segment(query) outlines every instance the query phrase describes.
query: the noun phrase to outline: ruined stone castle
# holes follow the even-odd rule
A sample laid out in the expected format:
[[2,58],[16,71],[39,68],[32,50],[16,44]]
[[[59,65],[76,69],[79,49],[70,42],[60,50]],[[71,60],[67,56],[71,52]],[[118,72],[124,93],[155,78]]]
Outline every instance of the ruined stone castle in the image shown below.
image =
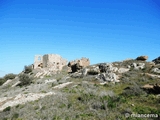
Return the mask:
[[44,55],[35,55],[34,64],[34,69],[41,68],[47,68],[51,71],[55,71],[62,70],[63,66],[67,65],[67,60],[66,60],[59,55],[55,54],[46,54]]

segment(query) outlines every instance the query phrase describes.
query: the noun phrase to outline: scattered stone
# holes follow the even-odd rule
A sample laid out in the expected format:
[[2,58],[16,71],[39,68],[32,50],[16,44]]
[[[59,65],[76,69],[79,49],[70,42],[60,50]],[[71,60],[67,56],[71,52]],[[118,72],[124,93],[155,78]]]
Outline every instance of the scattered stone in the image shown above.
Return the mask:
[[119,68],[118,73],[124,73],[129,71],[131,69],[125,68]]
[[127,65],[127,68],[130,69],[132,67],[129,65]]
[[136,60],[145,61],[148,59],[148,56],[140,56],[136,58]]
[[147,73],[143,74],[154,78],[160,78],[160,75],[151,74]]
[[100,85],[104,85],[108,83],[106,82],[101,82]]
[[73,82],[69,82],[65,83],[58,85],[52,88],[59,88],[57,89],[63,88],[72,83]]

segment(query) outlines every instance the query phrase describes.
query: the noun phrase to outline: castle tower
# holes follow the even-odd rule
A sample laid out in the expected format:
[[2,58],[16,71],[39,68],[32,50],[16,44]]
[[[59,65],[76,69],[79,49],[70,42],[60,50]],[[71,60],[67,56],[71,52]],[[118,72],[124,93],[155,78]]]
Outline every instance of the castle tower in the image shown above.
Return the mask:
[[41,67],[42,69],[43,65],[43,56],[41,55],[35,55],[34,60],[34,69],[39,68],[37,67]]
[[58,71],[62,69],[63,67],[63,66],[67,65],[67,60],[63,59],[60,55],[54,54],[47,54],[43,55],[35,55],[34,64],[34,69],[39,68],[47,68],[51,71]]

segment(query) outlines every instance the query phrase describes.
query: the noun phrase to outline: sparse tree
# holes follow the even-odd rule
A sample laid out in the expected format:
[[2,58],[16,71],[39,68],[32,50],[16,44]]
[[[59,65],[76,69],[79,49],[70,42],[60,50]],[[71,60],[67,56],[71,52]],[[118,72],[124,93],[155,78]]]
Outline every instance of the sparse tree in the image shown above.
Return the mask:
[[32,65],[28,65],[30,66],[24,66],[24,73],[28,74],[28,73],[32,72]]
[[28,76],[30,75],[25,74],[21,74],[19,77],[19,81],[21,82],[20,85],[21,86],[30,84],[32,80],[33,79]]
[[7,74],[4,76],[5,81],[6,80],[11,79],[13,79],[17,76],[15,74],[11,73]]

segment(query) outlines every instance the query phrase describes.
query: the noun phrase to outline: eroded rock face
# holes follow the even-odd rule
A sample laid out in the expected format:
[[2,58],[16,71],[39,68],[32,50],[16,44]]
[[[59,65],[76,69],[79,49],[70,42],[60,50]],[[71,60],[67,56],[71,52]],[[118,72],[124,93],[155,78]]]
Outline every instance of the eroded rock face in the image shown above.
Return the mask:
[[70,67],[72,71],[72,73],[76,72],[81,69],[85,67],[90,65],[90,60],[87,58],[82,58],[77,60],[71,61],[68,63],[68,67]]
[[154,62],[156,64],[160,64],[160,55],[159,57],[151,61]]
[[132,65],[130,66],[134,67],[135,70],[144,69],[145,67],[145,63],[132,63]]
[[146,61],[148,58],[148,56],[140,56],[135,59],[137,60]]

